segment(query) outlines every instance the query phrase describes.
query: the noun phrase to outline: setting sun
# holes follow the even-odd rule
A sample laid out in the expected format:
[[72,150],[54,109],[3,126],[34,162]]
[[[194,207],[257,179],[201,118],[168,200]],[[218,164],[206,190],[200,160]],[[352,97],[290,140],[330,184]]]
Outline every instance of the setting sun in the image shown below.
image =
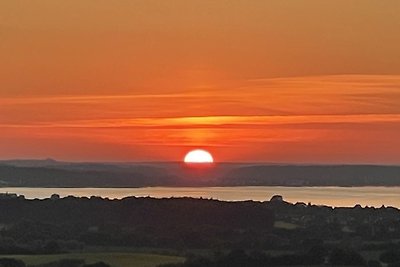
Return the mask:
[[204,150],[200,149],[195,149],[197,150],[193,150],[187,153],[184,159],[184,162],[187,163],[213,163],[214,161],[212,155],[208,152]]

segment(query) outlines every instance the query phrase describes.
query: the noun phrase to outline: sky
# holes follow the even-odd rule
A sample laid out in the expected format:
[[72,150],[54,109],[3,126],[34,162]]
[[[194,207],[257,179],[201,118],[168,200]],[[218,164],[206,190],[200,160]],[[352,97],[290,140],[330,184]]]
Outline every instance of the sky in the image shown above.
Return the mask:
[[129,0],[124,1],[92,0],[71,1],[67,0],[0,0],[0,159],[23,158],[51,158],[73,161],[180,161],[190,149],[203,148],[211,152],[216,161],[251,162],[400,164],[400,28],[400,0],[339,0],[331,1],[309,0],[273,0],[269,1],[227,0]]

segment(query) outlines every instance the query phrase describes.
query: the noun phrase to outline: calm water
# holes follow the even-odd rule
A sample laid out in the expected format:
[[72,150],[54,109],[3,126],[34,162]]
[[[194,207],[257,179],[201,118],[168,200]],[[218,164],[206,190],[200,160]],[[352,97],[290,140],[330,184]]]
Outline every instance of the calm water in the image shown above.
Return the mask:
[[286,201],[293,202],[301,202],[334,206],[353,206],[358,203],[364,206],[370,206],[379,207],[383,205],[388,206],[400,207],[400,187],[354,187],[350,188],[340,187],[199,187],[153,187],[149,188],[0,188],[0,192],[5,193],[15,193],[23,195],[27,198],[31,199],[36,198],[46,198],[55,193],[63,197],[68,195],[79,196],[98,196],[112,198],[121,198],[129,196],[143,197],[148,196],[159,198],[170,197],[181,197],[210,198],[229,201],[251,200],[260,201],[268,200],[274,195],[278,194],[283,196]]

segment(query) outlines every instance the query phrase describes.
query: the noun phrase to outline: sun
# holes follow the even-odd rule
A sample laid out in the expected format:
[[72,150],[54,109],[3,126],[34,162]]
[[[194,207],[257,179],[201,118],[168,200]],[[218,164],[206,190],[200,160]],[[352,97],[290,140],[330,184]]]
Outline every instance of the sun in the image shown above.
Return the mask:
[[214,161],[213,157],[212,156],[208,151],[200,149],[195,149],[197,150],[193,150],[187,153],[184,159],[184,162],[187,163],[213,163]]

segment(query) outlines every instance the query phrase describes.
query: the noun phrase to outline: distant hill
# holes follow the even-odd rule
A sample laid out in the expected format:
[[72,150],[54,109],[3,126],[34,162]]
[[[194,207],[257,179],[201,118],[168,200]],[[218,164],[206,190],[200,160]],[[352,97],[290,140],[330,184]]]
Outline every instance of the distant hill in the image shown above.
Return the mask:
[[30,159],[22,159],[6,160],[0,161],[0,164],[5,165],[9,165],[19,167],[42,167],[57,166],[65,164],[62,162],[60,162],[50,158],[47,159],[42,160]]
[[220,163],[212,166],[196,167],[174,162],[146,163],[80,163],[60,162],[50,159],[45,160],[16,160],[0,161],[0,186],[7,187],[137,187],[160,186],[400,186],[400,166],[356,165],[295,165]]
[[163,172],[157,168],[145,167],[140,166],[127,169],[122,169],[117,167],[98,170],[92,166],[84,167],[82,166],[78,168],[75,166],[69,168],[65,166],[53,167],[21,167],[6,165],[0,165],[0,185],[14,187],[139,187],[154,186],[162,184],[167,185],[175,184],[174,178],[163,174]]
[[248,166],[236,168],[233,170],[219,182],[221,185],[238,186],[268,186],[358,186],[400,186],[400,166],[353,165],[311,165],[307,166],[299,165],[291,165],[263,166]]

